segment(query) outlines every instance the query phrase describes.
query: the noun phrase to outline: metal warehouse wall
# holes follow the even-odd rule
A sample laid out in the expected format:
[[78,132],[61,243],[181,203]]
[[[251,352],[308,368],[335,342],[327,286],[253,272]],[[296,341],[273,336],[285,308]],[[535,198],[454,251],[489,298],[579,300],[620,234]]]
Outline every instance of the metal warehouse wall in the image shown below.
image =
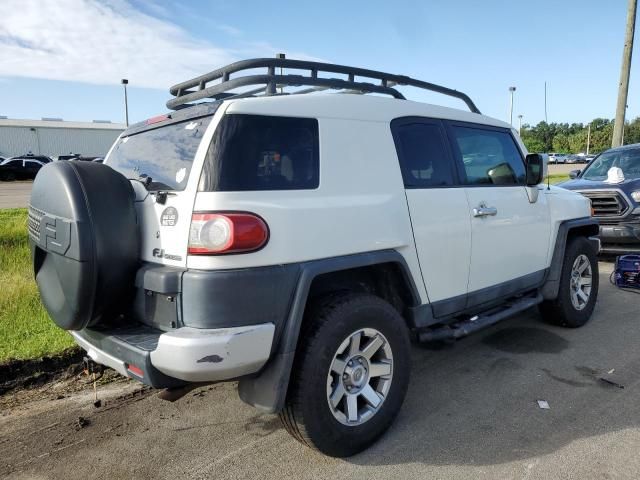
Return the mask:
[[29,152],[51,156],[73,153],[78,153],[89,156],[101,156],[105,155],[114,141],[122,130],[115,129],[83,128],[20,127],[0,125],[0,155],[5,157],[25,154]]

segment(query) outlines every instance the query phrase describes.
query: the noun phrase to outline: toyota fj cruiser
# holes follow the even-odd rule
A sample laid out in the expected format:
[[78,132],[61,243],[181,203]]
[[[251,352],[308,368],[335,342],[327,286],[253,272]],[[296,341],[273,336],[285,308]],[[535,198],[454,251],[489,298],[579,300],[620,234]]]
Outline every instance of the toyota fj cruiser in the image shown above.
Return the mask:
[[[582,326],[591,316],[598,290],[598,227],[585,197],[563,189],[541,185],[545,168],[541,155],[529,154],[510,125],[482,115],[466,94],[412,78],[352,67],[286,59],[256,59],[238,62],[171,88],[170,113],[130,126],[114,143],[103,165],[90,162],[55,162],[44,167],[34,182],[29,211],[29,231],[35,275],[43,303],[56,324],[69,331],[93,360],[152,387],[176,389],[195,384],[239,379],[239,397],[262,410],[279,413],[285,427],[296,439],[331,456],[349,456],[369,446],[389,427],[404,400],[411,365],[410,337],[424,341],[459,338],[538,304],[545,320],[570,327]],[[462,99],[472,112],[406,101],[398,86],[413,86]]]

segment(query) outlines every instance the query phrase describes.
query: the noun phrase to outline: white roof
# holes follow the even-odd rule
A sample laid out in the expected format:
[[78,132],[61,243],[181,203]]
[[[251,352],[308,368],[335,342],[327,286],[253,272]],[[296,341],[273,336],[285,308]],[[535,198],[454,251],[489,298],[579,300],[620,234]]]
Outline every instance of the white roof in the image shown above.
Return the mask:
[[127,127],[123,124],[99,122],[79,122],[71,121],[49,120],[8,119],[0,119],[0,127],[26,127],[30,128],[34,127],[41,128],[57,128],[80,129],[116,130],[123,130]]
[[505,128],[513,128],[508,123],[484,115],[473,113],[467,110],[462,110],[413,101],[371,95],[318,93],[314,94],[291,95],[285,96],[270,96],[229,100],[230,104],[226,113],[276,114],[280,111],[285,115],[322,118],[336,118],[371,121],[389,122],[396,118],[410,116],[420,116],[485,124]]

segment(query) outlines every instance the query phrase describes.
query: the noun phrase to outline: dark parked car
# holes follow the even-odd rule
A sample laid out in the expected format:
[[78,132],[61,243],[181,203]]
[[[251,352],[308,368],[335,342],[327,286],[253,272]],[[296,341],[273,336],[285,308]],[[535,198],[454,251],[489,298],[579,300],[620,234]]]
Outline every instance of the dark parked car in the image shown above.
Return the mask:
[[640,143],[607,150],[591,161],[582,171],[576,169],[570,173],[571,180],[558,185],[564,188],[577,191],[591,200],[593,215],[600,220],[600,239],[602,243],[602,253],[617,253],[640,252]]
[[54,157],[53,158],[54,161],[61,161],[72,160],[77,158],[81,155],[79,154],[69,154],[65,155],[61,155]]
[[15,156],[10,158],[10,160],[34,160],[39,162],[43,164],[48,163],[53,161],[50,157],[43,155],[35,155],[31,153]]
[[39,170],[44,166],[44,163],[36,160],[17,158],[12,158],[0,166],[0,180],[10,181],[13,180],[17,180],[34,179]]

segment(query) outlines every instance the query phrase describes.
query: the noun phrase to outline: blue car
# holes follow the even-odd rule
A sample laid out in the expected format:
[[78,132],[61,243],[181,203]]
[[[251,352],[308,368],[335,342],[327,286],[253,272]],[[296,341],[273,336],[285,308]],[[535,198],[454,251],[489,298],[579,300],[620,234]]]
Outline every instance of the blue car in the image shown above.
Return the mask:
[[562,183],[557,186],[579,192],[591,200],[593,214],[600,222],[600,238],[602,245],[602,252],[611,254],[640,253],[640,143],[606,150],[595,158],[581,171],[576,169],[570,173],[571,180]]

